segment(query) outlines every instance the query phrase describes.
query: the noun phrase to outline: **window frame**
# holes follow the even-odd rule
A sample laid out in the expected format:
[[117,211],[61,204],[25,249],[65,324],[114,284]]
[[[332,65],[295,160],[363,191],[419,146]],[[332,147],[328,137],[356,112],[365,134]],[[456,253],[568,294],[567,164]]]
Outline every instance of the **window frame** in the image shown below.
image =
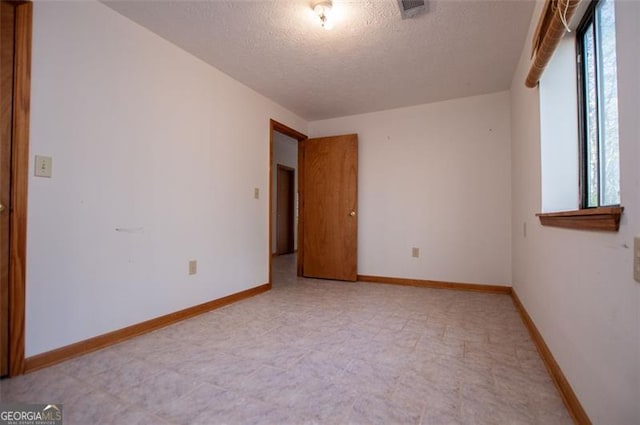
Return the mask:
[[[598,47],[601,42],[599,35],[599,24],[596,18],[596,10],[601,2],[600,0],[591,0],[591,1],[576,30],[576,61],[578,112],[579,164],[579,189],[580,199],[579,208],[584,209],[620,206],[620,203],[604,205],[601,192],[603,175],[601,160],[600,126],[602,126],[600,106],[600,79],[598,61]],[[597,145],[598,169],[597,175],[598,187],[597,205],[589,205],[589,190],[588,143],[588,105],[586,99],[586,77],[584,51],[584,36],[591,24],[593,25],[594,51],[596,58],[596,65],[594,69],[596,84],[596,113],[598,129],[598,141]]]
[[[607,231],[618,232],[624,208],[620,204],[608,205],[601,205],[601,181],[603,177],[601,171],[600,141],[598,141],[598,205],[589,207],[588,166],[588,129],[587,108],[585,88],[585,69],[583,61],[584,46],[583,37],[588,27],[593,23],[594,43],[599,43],[599,39],[595,38],[598,33],[598,25],[596,17],[596,10],[601,0],[591,0],[576,30],[576,55],[578,131],[579,174],[579,191],[580,195],[579,210],[535,214],[543,226],[548,226],[580,230]],[[600,103],[596,102],[596,115],[600,127]],[[595,73],[597,84],[599,84],[598,66],[596,66]],[[595,44],[594,52],[597,56],[598,44]]]

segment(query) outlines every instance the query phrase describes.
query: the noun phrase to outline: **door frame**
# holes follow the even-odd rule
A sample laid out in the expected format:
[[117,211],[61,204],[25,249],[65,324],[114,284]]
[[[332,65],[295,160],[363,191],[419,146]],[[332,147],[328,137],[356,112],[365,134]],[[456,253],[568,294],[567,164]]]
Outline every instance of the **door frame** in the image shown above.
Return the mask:
[[8,321],[9,328],[8,377],[24,374],[25,362],[25,311],[26,269],[27,195],[29,160],[29,135],[32,37],[32,26],[33,4],[27,1],[9,2],[15,7],[14,46],[13,116],[12,125],[11,169],[10,226],[9,259],[9,302]]
[[301,192],[302,184],[301,156],[305,141],[308,137],[304,134],[273,119],[270,119],[269,144],[269,209],[268,214],[269,218],[268,223],[268,246],[269,276],[269,284],[272,284],[272,259],[273,229],[273,182],[274,138],[274,131],[284,134],[298,141],[298,231],[297,276],[302,276],[302,260],[303,249],[298,241],[302,240],[302,232],[301,234],[303,213],[302,190]]
[[295,184],[296,172],[294,168],[280,164],[276,164],[276,179],[275,186],[278,188],[276,196],[276,237],[275,235],[276,243],[276,255],[281,255],[278,248],[278,243],[279,227],[280,221],[278,220],[280,203],[279,205],[278,199],[280,196],[279,184],[280,176],[280,170],[282,170],[293,175],[291,193],[288,201],[291,205],[292,220],[289,220],[288,226],[294,237],[294,243],[292,249],[291,253],[295,251],[296,240],[295,235],[295,191]]

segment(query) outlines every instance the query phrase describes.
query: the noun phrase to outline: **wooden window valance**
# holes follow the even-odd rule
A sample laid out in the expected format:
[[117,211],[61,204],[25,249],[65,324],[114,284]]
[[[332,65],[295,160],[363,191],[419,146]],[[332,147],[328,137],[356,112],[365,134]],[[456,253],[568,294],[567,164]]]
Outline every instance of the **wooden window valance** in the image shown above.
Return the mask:
[[533,61],[526,79],[525,84],[527,87],[532,88],[538,84],[540,78],[551,58],[561,39],[564,35],[566,31],[566,24],[571,20],[576,8],[581,0],[547,0],[540,17],[536,31],[533,38],[533,49],[532,53]]

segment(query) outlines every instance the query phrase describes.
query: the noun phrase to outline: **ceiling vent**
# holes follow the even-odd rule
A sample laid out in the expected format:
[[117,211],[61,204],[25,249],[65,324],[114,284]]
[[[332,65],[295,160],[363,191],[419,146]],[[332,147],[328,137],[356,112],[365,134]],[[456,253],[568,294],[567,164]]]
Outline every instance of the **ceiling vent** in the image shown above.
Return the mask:
[[416,16],[427,12],[427,4],[426,0],[397,0],[401,13],[402,19],[412,18]]

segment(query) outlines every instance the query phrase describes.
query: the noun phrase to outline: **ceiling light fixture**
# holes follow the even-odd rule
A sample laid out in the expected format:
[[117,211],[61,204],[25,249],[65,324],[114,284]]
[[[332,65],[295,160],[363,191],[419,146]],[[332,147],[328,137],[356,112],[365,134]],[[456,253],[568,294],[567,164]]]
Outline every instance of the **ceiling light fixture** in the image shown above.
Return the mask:
[[331,16],[332,2],[330,1],[321,1],[313,4],[313,9],[314,13],[318,16],[321,22],[321,25],[324,29],[329,30],[333,27],[331,20]]

